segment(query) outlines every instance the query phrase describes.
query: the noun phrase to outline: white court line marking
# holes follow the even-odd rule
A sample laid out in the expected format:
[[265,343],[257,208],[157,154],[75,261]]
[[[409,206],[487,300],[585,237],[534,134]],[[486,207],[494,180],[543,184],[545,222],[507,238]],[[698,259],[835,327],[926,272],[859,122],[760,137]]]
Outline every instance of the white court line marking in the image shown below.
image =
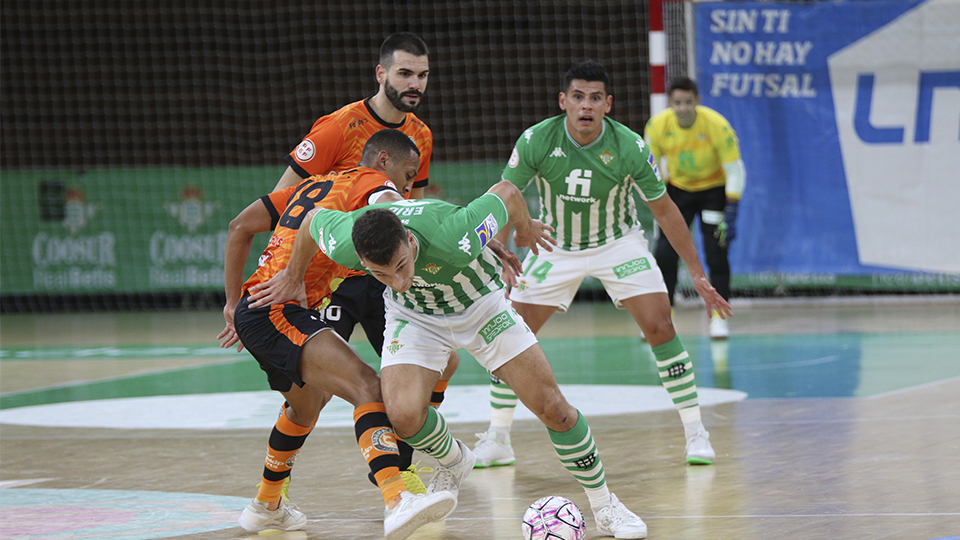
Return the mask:
[[960,377],[947,378],[949,379],[933,381],[913,386],[907,387],[869,396],[866,396],[866,399],[874,399],[892,396],[915,390],[934,387],[940,385],[960,381]]
[[28,479],[18,480],[4,481],[0,481],[0,489],[14,488],[19,487],[50,481],[57,480],[56,478],[40,478],[38,479]]
[[[240,392],[123,398],[57,403],[0,410],[0,423],[21,425],[131,429],[224,429],[271,428],[275,422],[283,397],[272,391]],[[620,385],[559,385],[565,395],[586,417],[675,409],[667,392],[662,386]],[[477,405],[489,402],[489,385],[453,386],[447,394],[442,411],[448,423],[489,422],[489,409]],[[353,427],[353,406],[338,398],[330,402],[321,413],[317,427]],[[707,388],[698,388],[700,406],[740,401],[748,396],[742,391]],[[516,408],[515,420],[537,418],[521,405]],[[196,410],[204,410],[204,415],[197,415]]]
[[[960,516],[960,513],[860,513],[856,514],[802,514],[742,515],[660,516],[639,515],[643,520],[673,519],[689,520],[694,519],[759,519],[782,518],[848,518],[877,517],[945,517]],[[467,522],[480,521],[484,522],[495,521],[517,521],[516,516],[479,516],[474,518],[460,517],[448,517],[443,521],[456,521]],[[359,518],[321,518],[317,519],[308,519],[309,522],[320,523],[354,523],[381,522],[383,520]],[[592,517],[584,515],[585,520],[592,521]]]

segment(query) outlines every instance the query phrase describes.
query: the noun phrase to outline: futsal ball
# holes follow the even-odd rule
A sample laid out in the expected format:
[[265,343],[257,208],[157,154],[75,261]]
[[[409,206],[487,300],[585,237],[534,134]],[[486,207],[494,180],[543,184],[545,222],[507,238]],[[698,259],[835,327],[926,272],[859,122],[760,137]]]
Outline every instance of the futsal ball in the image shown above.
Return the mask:
[[530,505],[523,516],[522,531],[524,540],[583,540],[586,536],[586,528],[582,513],[575,503],[565,498],[558,496],[548,496],[540,499]]

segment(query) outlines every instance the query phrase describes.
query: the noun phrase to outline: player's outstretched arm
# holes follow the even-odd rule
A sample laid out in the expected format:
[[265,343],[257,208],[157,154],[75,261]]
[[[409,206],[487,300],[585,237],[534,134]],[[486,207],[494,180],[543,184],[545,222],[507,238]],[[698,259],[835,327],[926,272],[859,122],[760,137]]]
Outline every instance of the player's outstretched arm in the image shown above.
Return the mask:
[[692,237],[681,214],[669,195],[664,194],[661,198],[646,202],[658,224],[674,249],[683,261],[691,275],[696,291],[704,300],[709,313],[716,310],[723,319],[732,314],[731,306],[716,290],[708,280],[703,269]]
[[535,255],[539,255],[539,247],[551,252],[558,241],[548,233],[554,232],[554,229],[538,220],[531,218],[522,193],[514,184],[506,180],[501,180],[487,191],[496,194],[504,201],[508,214],[508,222],[514,229],[514,241],[516,246],[520,248],[529,247]]
[[[254,237],[257,233],[270,231],[271,221],[271,216],[262,200],[258,199],[242,211],[229,224],[225,251],[224,270],[224,281],[226,300],[223,312],[226,323],[224,330],[216,338],[221,341],[221,347],[226,348],[238,343],[239,339],[236,333],[233,321],[233,315],[240,298],[242,290],[244,266],[249,255]],[[237,352],[241,351],[243,347],[242,343],[238,345]]]

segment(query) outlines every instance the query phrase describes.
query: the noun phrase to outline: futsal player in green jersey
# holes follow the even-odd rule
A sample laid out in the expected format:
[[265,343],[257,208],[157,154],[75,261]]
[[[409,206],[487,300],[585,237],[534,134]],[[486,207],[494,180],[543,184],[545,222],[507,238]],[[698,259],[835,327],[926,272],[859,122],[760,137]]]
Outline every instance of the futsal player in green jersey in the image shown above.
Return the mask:
[[[567,311],[584,277],[597,277],[617,307],[629,311],[651,346],[662,383],[679,412],[685,430],[687,463],[711,464],[716,457],[701,419],[693,364],[674,329],[666,286],[638,222],[635,193],[643,200],[688,267],[696,289],[708,306],[724,316],[731,314],[729,305],[707,280],[685,221],[669,196],[643,137],[607,116],[612,106],[610,79],[600,64],[589,61],[575,65],[565,74],[558,107],[565,113],[545,120],[522,132],[503,172],[503,178],[521,189],[535,183],[541,200],[541,220],[555,230],[558,248],[545,254],[529,253],[523,264],[523,273],[509,295],[513,307],[536,333],[555,311]],[[516,388],[493,373],[491,389],[491,425],[474,447],[478,466],[510,465],[515,461],[509,435],[517,402]]]
[[[448,490],[456,495],[463,480],[474,466],[475,456],[463,442],[452,438],[442,415],[429,405],[430,395],[452,351],[465,347],[485,369],[513,385],[520,400],[544,423],[561,463],[579,482],[589,498],[600,534],[626,539],[645,538],[648,530],[642,520],[623,505],[607,487],[603,467],[587,421],[563,396],[537,339],[507,301],[501,263],[487,246],[501,228],[512,225],[516,244],[538,253],[552,248],[551,228],[530,217],[522,193],[511,183],[503,180],[464,208],[436,200],[411,200],[369,206],[365,210],[346,213],[321,209],[308,215],[310,233],[320,250],[340,265],[364,270],[388,286],[385,300],[387,321],[381,367],[381,382],[387,413],[398,435],[415,448],[438,460],[439,468],[427,487],[427,494]],[[295,251],[306,243],[298,234]]]
[[[669,108],[652,117],[645,127],[644,136],[657,164],[662,156],[667,159],[667,189],[689,227],[695,217],[699,217],[705,255],[711,279],[720,294],[730,301],[730,271],[728,247],[736,235],[735,225],[739,203],[745,184],[745,171],[736,134],[728,121],[718,112],[701,105],[696,83],[688,77],[677,77],[671,81],[668,92]],[[678,257],[669,240],[661,236],[657,241],[656,257],[662,269],[671,303],[673,303],[677,281]],[[709,332],[712,339],[726,339],[730,333],[726,320],[711,313]]]

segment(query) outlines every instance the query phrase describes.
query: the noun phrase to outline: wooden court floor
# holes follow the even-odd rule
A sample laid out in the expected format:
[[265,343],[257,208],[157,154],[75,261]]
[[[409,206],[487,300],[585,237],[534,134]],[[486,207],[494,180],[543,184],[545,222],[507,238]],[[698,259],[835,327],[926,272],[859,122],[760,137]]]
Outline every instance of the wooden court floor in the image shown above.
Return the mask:
[[[589,418],[612,491],[647,522],[650,539],[960,539],[960,350],[952,348],[960,335],[960,303],[955,298],[918,303],[902,300],[833,303],[738,304],[729,351],[738,351],[738,340],[791,336],[830,343],[831,336],[857,334],[905,337],[901,363],[871,362],[881,347],[864,348],[857,370],[859,386],[878,380],[904,379],[903,387],[850,397],[750,398],[704,407],[703,416],[718,456],[714,466],[691,467],[684,464],[682,431],[675,410],[597,415]],[[109,538],[113,539],[184,538],[211,540],[259,537],[235,526],[237,514],[256,491],[269,429],[123,429],[5,424],[0,425],[0,538]],[[545,494],[564,495],[587,510],[584,493],[558,463],[543,427],[534,420],[517,420],[512,434],[517,466],[473,471],[461,489],[458,508],[446,522],[428,525],[410,537],[417,540],[520,539],[520,518],[526,505]],[[369,482],[350,427],[317,429],[309,438],[295,466],[290,496],[309,518],[304,531],[271,535],[275,539],[382,539],[382,499]],[[0,319],[0,349],[210,343],[222,325],[219,312],[77,315],[3,315]],[[222,357],[127,359],[122,357],[20,360],[5,353],[0,360],[0,397],[15,396],[25,391],[111,380],[135,373],[176,370],[224,361]],[[578,304],[566,315],[553,317],[541,335],[545,343],[580,333],[599,339],[627,335],[634,330],[626,315],[603,304]],[[706,319],[694,309],[677,309],[676,320],[682,339],[693,342],[706,332]],[[472,445],[484,422],[451,423],[452,433]],[[752,385],[778,372],[776,367],[759,372],[754,365]],[[184,532],[187,521],[210,525],[205,532]],[[588,539],[599,538],[588,510]],[[825,379],[845,376],[845,372],[824,370]]]

